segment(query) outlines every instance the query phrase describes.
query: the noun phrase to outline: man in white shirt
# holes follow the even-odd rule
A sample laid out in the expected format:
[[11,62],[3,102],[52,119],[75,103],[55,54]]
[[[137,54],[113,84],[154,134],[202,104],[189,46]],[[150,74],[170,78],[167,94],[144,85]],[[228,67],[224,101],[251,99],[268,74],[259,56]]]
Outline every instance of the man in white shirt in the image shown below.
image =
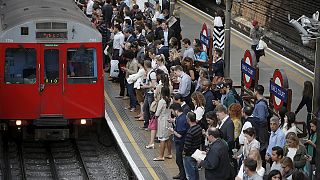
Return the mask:
[[86,7],[86,13],[87,17],[91,19],[92,17],[93,9],[94,1],[93,0],[89,0]]
[[121,26],[119,24],[115,24],[117,25],[114,25],[114,31],[113,29],[114,34],[113,47],[113,59],[118,60],[119,60],[119,58],[122,54],[123,51],[122,46],[124,43],[125,37],[123,33],[121,31]]
[[182,61],[183,59],[184,61],[185,57],[189,57],[193,59],[193,61],[195,57],[194,52],[194,50],[191,45],[191,41],[187,38],[186,38],[182,40],[182,44],[185,49],[183,53]]

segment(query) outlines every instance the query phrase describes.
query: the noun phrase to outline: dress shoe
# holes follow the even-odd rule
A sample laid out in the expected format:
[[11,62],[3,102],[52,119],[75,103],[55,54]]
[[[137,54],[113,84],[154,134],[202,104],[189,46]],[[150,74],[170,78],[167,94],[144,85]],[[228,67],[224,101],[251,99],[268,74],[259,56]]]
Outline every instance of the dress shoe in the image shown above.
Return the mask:
[[180,179],[180,174],[177,175],[172,177],[174,179]]
[[151,144],[144,147],[147,149],[154,149],[155,148],[154,144]]

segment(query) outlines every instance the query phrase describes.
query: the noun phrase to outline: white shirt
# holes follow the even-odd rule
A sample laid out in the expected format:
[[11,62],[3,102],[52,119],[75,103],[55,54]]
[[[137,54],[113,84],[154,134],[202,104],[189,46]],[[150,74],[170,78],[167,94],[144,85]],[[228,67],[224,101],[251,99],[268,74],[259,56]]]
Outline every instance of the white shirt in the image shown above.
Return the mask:
[[288,148],[287,158],[288,157],[290,157],[293,162],[294,160],[293,161],[295,154],[296,156],[297,148]]
[[248,128],[252,127],[252,124],[251,123],[247,121],[247,123],[246,121],[242,128],[239,138],[239,144],[242,145],[244,144],[245,139],[244,132],[242,132]]
[[164,31],[164,46],[168,46],[168,40],[169,42],[168,37],[168,31]]
[[[265,170],[262,166],[261,168],[256,170],[257,174],[262,177],[263,177],[265,173]],[[240,177],[238,178],[243,179],[243,170],[244,172],[243,167],[244,165],[243,162],[238,173],[237,177]]]
[[296,134],[297,134],[297,129],[295,125],[296,124],[292,124],[291,128],[287,130],[287,125],[288,127],[287,123],[284,123],[282,130],[286,136],[288,134],[286,133],[293,132]]
[[196,114],[196,119],[197,123],[199,120],[200,122],[204,114],[204,107],[202,106],[200,107],[195,107],[194,113]]
[[122,46],[124,42],[125,37],[123,33],[122,32],[118,32],[118,33],[114,35],[113,45],[113,49],[117,49],[120,50],[119,55],[119,56],[122,55]]
[[86,10],[86,14],[88,15],[92,15],[93,11],[93,7],[94,3],[93,0],[89,0],[87,4]]
[[279,163],[273,162],[272,167],[271,165],[270,171],[275,170],[279,170],[281,173],[283,169],[280,162]]
[[223,126],[224,122],[229,118],[229,115],[227,115],[221,122],[220,127],[219,125],[219,129]]

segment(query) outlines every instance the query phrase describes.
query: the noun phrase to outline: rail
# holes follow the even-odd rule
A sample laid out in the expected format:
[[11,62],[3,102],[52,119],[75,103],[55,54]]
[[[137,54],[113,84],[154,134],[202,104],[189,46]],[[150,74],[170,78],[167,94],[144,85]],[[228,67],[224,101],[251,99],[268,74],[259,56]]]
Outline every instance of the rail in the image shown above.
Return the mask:
[[76,157],[78,161],[79,162],[81,167],[80,169],[82,173],[84,176],[83,178],[86,180],[92,180],[91,176],[89,175],[89,171],[85,164],[85,161],[84,163],[83,158],[79,149],[77,143],[75,139],[72,139],[71,142],[74,148]]

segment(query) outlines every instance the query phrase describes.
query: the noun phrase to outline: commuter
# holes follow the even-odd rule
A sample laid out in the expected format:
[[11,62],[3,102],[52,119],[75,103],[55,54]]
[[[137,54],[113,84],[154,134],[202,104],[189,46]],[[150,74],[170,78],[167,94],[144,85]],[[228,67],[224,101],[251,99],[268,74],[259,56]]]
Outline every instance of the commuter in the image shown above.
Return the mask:
[[228,111],[230,117],[234,124],[234,133],[235,143],[237,144],[236,147],[236,148],[240,147],[238,145],[240,133],[241,133],[242,125],[241,119],[242,115],[242,109],[240,104],[238,103],[234,103],[229,106]]
[[136,25],[135,28],[136,39],[137,39],[139,46],[140,46],[144,47],[146,44],[146,39],[144,35],[143,34],[143,30],[144,30],[142,26]]
[[183,110],[180,104],[176,103],[173,103],[170,107],[172,110],[175,117],[174,123],[175,121],[175,127],[173,128],[169,128],[169,129],[174,135],[174,140],[176,152],[176,163],[179,169],[179,174],[173,177],[173,179],[175,179],[186,180],[186,176],[185,171],[183,164],[183,155],[182,157],[183,152],[185,136],[189,128],[187,122],[186,114],[183,113]]
[[[254,149],[250,151],[248,158],[250,158],[256,161],[257,162],[257,166],[256,171],[259,176],[263,177],[265,173],[265,169],[262,166],[262,162],[260,154],[258,150]],[[242,180],[246,179],[247,174],[246,176],[245,174],[247,173],[244,170],[244,164],[242,164],[238,173],[237,178],[236,176],[235,180]]]
[[173,74],[173,70],[172,70],[174,66],[179,65],[181,65],[181,58],[177,50],[175,49],[170,49],[169,52],[169,61],[167,63],[167,67],[171,67],[169,68],[168,69],[171,75],[172,72]]
[[154,58],[156,59],[157,69],[158,69],[162,70],[165,74],[169,75],[169,73],[167,67],[165,65],[165,58],[163,54],[159,54],[161,55],[158,55]]
[[305,146],[300,144],[297,135],[293,132],[289,132],[286,136],[286,144],[283,148],[284,150],[284,156],[289,157],[293,160],[294,167],[300,170],[302,170],[306,163],[306,158],[304,157],[308,154],[307,153]]
[[201,121],[202,121],[205,110],[205,100],[206,102],[205,98],[201,92],[193,92],[191,96],[192,102],[195,108],[194,108],[193,112],[195,113],[196,117],[196,123],[200,125],[201,125]]
[[214,54],[214,60],[212,66],[212,70],[214,74],[213,81],[212,79],[212,83],[215,87],[219,82],[223,81],[224,77],[224,61],[222,57],[223,53],[224,52],[220,49],[215,49]]
[[311,178],[313,171],[315,167],[316,150],[317,134],[316,136],[317,126],[317,121],[318,120],[314,119],[310,121],[310,132],[311,132],[308,139],[305,143],[305,145],[307,149],[307,163],[304,169],[304,170]]
[[141,88],[141,84],[142,85],[145,73],[145,71],[143,65],[144,61],[140,59],[138,62],[138,67],[139,69],[137,73],[128,76],[127,81],[129,84],[131,83],[135,84],[133,85],[135,90],[137,101],[139,103],[140,107],[140,113],[136,116],[134,117],[138,120],[143,120],[143,105],[144,99],[143,97],[144,93],[144,89]]
[[[171,101],[170,95],[170,91],[169,87],[164,86],[161,90],[161,96],[162,96],[159,102],[158,101],[157,109],[154,116],[158,117],[157,136],[160,141],[160,152],[159,156],[153,159],[155,161],[164,161],[165,158],[172,159],[170,135],[168,129],[170,125],[168,121],[171,115],[171,111],[169,108]],[[168,152],[166,156],[164,156],[165,151],[165,147],[167,147]],[[164,75],[162,76],[166,76],[168,75]]]
[[231,173],[232,169],[230,164],[230,160],[228,154],[228,147],[225,142],[221,139],[220,132],[218,128],[216,128],[212,127],[208,129],[207,134],[207,138],[208,140],[211,144],[204,160],[202,162],[201,160],[197,160],[199,165],[205,168],[205,179],[208,180],[218,179],[221,180],[226,180],[231,179]]
[[178,49],[178,41],[176,37],[171,37],[169,41],[169,49]]
[[[135,58],[129,59],[126,65],[126,67],[122,67],[121,71],[125,71],[125,78],[128,79],[130,74],[131,75],[134,74],[138,72],[138,61]],[[134,88],[134,84],[132,83],[128,83],[127,79],[126,81],[126,85],[130,99],[130,107],[126,108],[128,109],[132,112],[134,112],[136,109],[136,105],[137,101]],[[132,50],[131,52],[133,53]]]
[[183,53],[182,60],[183,60],[187,57],[192,58],[193,61],[194,59],[194,50],[192,46],[191,45],[191,41],[187,38],[186,38],[182,40],[182,45],[185,49]]
[[156,50],[154,49],[149,49],[148,51],[148,55],[151,60],[152,69],[157,69],[158,68],[157,64],[156,55]]
[[202,63],[207,63],[208,61],[208,56],[206,52],[204,51],[199,47],[195,47],[194,50],[194,60],[196,64],[202,64],[200,63],[204,64],[202,66],[206,68],[207,68],[209,67],[205,64]]
[[243,150],[243,158],[245,159],[249,157],[249,153],[254,149],[259,151],[260,149],[260,145],[259,141],[256,140],[256,133],[254,128],[250,127],[245,130],[244,131],[245,138]]
[[191,58],[187,57],[181,62],[182,64],[183,70],[186,74],[190,76],[192,82],[191,85],[191,93],[195,91],[196,81],[199,77],[199,73],[198,73],[193,65],[193,60]]
[[121,28],[120,24],[115,24],[117,25],[114,25],[113,31],[114,35],[113,42],[113,58],[111,59],[118,60],[120,59],[118,58],[122,55],[123,49],[122,44],[123,46],[125,37],[121,30]]
[[[206,101],[205,108],[205,113],[210,112],[208,111],[213,111],[215,107],[214,106],[212,102],[216,99],[213,94],[211,90],[211,85],[212,85],[210,81],[208,79],[204,79],[201,83],[201,87],[200,91],[202,92],[204,96]],[[200,73],[201,75],[201,70]]]
[[276,146],[283,148],[283,147],[285,143],[285,136],[283,132],[279,127],[279,118],[277,117],[272,117],[270,120],[271,135],[270,135],[268,148],[267,149],[265,158],[267,162],[268,161],[269,161],[271,157],[272,152],[272,148]]
[[282,180],[282,176],[281,172],[283,172],[275,169],[273,171],[272,169],[268,175],[266,180]]
[[296,134],[297,134],[297,129],[295,125],[296,116],[294,112],[287,112],[284,118],[284,124],[282,128],[283,131],[286,136],[288,134],[286,133],[293,132]]
[[184,115],[185,114],[186,114],[191,111],[191,109],[189,105],[184,101],[184,99],[181,94],[178,93],[174,95],[173,99],[174,103],[176,103],[180,104],[181,108],[182,107]]
[[132,44],[133,42],[137,41],[137,40],[133,34],[133,28],[131,26],[126,28],[125,27],[124,31],[123,31],[125,36],[126,42],[128,42]]
[[292,174],[297,170],[294,167],[292,159],[288,157],[286,157],[282,160],[281,165],[283,169],[282,173],[283,179],[284,180],[292,180]]
[[86,15],[91,21],[93,10],[94,1],[92,0],[88,0],[86,7]]
[[200,47],[198,48],[202,48],[202,44],[200,40],[201,39],[194,39],[192,44],[193,48]]
[[[221,103],[224,107],[229,108],[230,105],[234,103],[238,103],[237,100],[236,100],[232,90],[231,89],[230,81],[225,81],[227,82],[224,82],[220,84],[219,83],[220,92],[223,96],[224,95],[221,99],[223,100]],[[215,102],[215,105],[218,105],[220,102]]]
[[183,68],[180,66],[178,65],[174,67],[174,75],[178,78],[180,78],[179,88],[178,93],[181,94],[187,104],[191,107],[193,107],[193,105],[191,103],[191,97],[190,99],[191,93],[190,94],[191,86],[191,77],[184,72],[183,73]]
[[103,18],[103,19],[105,22],[108,28],[112,27],[111,26],[111,21],[113,14],[113,8],[111,2],[111,0],[106,0],[105,3],[102,8]]
[[160,19],[160,17],[156,19],[156,24],[155,22],[156,26],[156,27],[154,31],[154,35],[155,35],[154,39],[157,40],[161,40],[162,37],[161,36],[163,30],[161,25],[163,21],[163,19]]
[[173,17],[175,17],[176,21],[171,25],[170,29],[174,30],[173,38],[174,37],[176,38],[178,43],[177,44],[177,50],[180,50],[181,48],[181,43],[182,37],[181,32],[182,32],[180,16],[179,9],[177,9],[177,8],[173,10]]
[[219,128],[222,134],[222,139],[224,139],[227,143],[229,148],[229,152],[230,158],[232,155],[232,150],[234,147],[234,125],[231,119],[227,113],[227,109],[223,106],[222,105],[218,105],[215,109],[217,117],[218,117],[219,121]]
[[312,82],[308,81],[305,81],[304,83],[304,87],[303,89],[301,102],[299,104],[296,110],[295,109],[295,114],[298,114],[303,107],[306,106],[308,115],[307,116],[307,126],[308,134],[310,134],[310,122],[312,114],[312,110],[313,92],[313,87]]
[[157,82],[156,73],[151,67],[151,63],[149,60],[145,60],[144,62],[144,66],[146,73],[146,77],[144,85],[141,86],[141,88],[145,89],[144,105],[143,108],[144,123],[143,127],[139,127],[142,129],[143,129],[147,130],[149,122],[149,120],[151,116],[149,109],[151,104],[154,99],[154,89],[156,86]]
[[167,21],[163,21],[161,25],[162,29],[161,33],[159,35],[161,36],[159,37],[161,41],[162,41],[164,46],[169,47],[169,41],[174,35],[174,30],[170,29],[168,25],[168,22]]
[[186,174],[187,179],[190,180],[199,180],[199,174],[198,170],[197,161],[192,157],[190,156],[198,149],[200,149],[201,142],[202,136],[202,131],[201,127],[197,124],[196,114],[192,112],[188,112],[187,117],[187,121],[190,128],[189,129],[185,136],[184,150],[184,155],[183,162]]
[[259,43],[259,40],[262,38],[263,34],[263,30],[259,25],[258,21],[257,20],[253,20],[252,24],[253,28],[251,28],[249,37],[252,39],[251,43],[251,47],[254,52],[255,52],[257,62],[259,62],[260,56],[264,55],[264,50],[260,51],[262,50],[257,50],[257,47]]
[[[126,68],[124,67],[128,67],[127,64],[127,63],[135,57],[134,52],[132,51],[130,46],[124,50],[124,51],[121,58],[120,58],[118,66],[119,66],[119,75],[120,89],[119,96],[115,97],[118,98],[123,98],[124,100],[129,98],[126,95],[126,97],[124,96],[125,92],[126,82]],[[135,62],[131,68],[133,69],[130,69],[135,71],[130,71],[130,73],[134,73],[137,72],[137,63],[135,60]],[[132,88],[134,87],[129,87]],[[134,108],[136,107],[131,107]],[[131,88],[130,90],[132,90]]]
[[202,92],[201,87],[202,83],[206,80],[209,79],[209,75],[207,70],[203,68],[198,68],[200,69],[195,68],[198,73],[199,71],[199,76],[197,80],[195,81],[196,83],[195,87],[195,91],[199,91]]
[[268,103],[266,99],[263,95],[264,91],[264,87],[261,85],[257,85],[254,89],[254,93],[257,100],[254,107],[253,114],[254,117],[258,117],[259,119],[259,124],[267,124],[268,120],[267,119],[269,115],[268,108]]
[[254,160],[250,158],[248,158],[244,160],[244,168],[245,174],[243,179],[258,180],[263,180],[262,176],[258,175],[256,171],[257,167],[257,161]]
[[169,48],[168,46],[164,46],[162,41],[160,40],[155,40],[154,44],[156,48],[156,55],[158,55],[163,54],[165,56],[165,60],[167,63],[169,56]]
[[275,170],[280,170],[278,171],[282,172],[281,161],[282,160],[284,156],[283,152],[283,148],[279,147],[280,146],[276,146],[272,148],[272,152],[271,159],[273,161],[272,165],[270,169],[270,171]]
[[146,18],[147,19],[152,19],[152,18],[154,14],[154,12],[152,8],[151,7],[150,3],[148,2],[144,2],[144,15]]

